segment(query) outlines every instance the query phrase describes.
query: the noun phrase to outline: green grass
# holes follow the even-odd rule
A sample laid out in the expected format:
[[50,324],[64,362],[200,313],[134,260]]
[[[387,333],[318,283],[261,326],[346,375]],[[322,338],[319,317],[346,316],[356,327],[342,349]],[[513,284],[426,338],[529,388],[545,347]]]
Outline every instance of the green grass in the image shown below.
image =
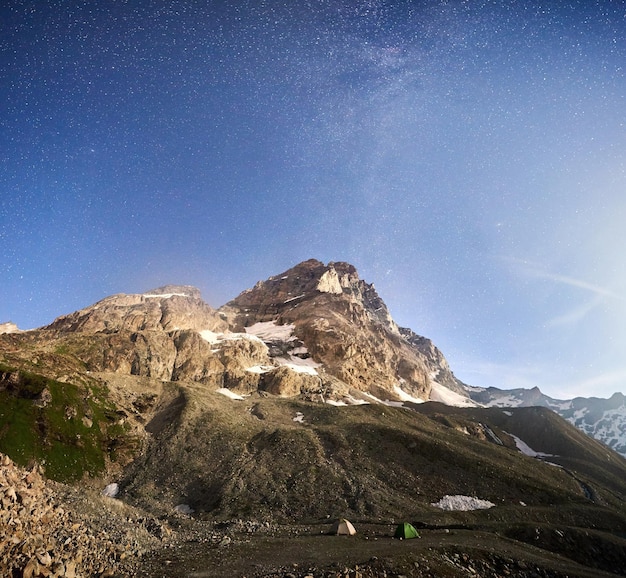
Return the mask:
[[[59,382],[34,373],[22,371],[0,364],[0,373],[19,374],[16,384],[5,380],[0,389],[0,450],[21,465],[28,466],[35,462],[43,464],[48,477],[58,481],[69,482],[79,480],[85,475],[96,476],[105,469],[107,457],[116,460],[115,448],[126,447],[130,442],[127,427],[119,423],[114,407],[106,398],[105,389]],[[44,390],[48,391],[50,401],[44,405],[37,402]],[[92,422],[83,422],[83,417],[88,417]]]

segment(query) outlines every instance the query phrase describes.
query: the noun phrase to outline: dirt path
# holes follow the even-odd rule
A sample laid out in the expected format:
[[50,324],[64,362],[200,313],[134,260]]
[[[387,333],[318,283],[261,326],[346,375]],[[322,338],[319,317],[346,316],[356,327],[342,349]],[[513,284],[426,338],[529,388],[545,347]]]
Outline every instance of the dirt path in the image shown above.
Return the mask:
[[147,556],[137,575],[143,577],[183,578],[252,577],[287,577],[291,578],[401,576],[410,577],[513,576],[598,578],[612,575],[586,567],[541,549],[499,537],[491,533],[468,530],[420,530],[421,538],[403,541],[390,538],[387,529],[375,528],[352,537],[336,536],[308,531],[292,530],[290,535],[265,536],[257,534],[235,536],[228,544],[212,545],[199,542],[185,542]]

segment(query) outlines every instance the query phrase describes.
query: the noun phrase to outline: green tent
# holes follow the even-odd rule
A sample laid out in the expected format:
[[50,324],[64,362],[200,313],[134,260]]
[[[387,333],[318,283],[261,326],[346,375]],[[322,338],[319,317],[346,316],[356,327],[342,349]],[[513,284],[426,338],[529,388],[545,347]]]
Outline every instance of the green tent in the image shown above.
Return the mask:
[[420,537],[417,531],[414,526],[409,523],[400,523],[397,527],[395,531],[394,538],[405,539],[418,538]]

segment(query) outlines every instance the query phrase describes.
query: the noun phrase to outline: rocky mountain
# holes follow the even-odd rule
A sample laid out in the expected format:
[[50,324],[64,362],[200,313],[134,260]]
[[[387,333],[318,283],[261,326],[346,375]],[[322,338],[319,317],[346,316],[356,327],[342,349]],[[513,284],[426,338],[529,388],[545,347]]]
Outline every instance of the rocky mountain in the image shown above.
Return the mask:
[[190,380],[246,394],[260,390],[283,396],[302,395],[336,403],[361,403],[375,399],[395,401],[436,399],[443,386],[470,401],[440,351],[427,339],[396,325],[374,286],[361,280],[355,268],[347,263],[323,263],[311,260],[258,284],[216,311],[203,302],[197,289],[189,287],[167,286],[143,294],[111,296],[87,308],[59,318],[35,333],[38,340],[60,342],[78,357],[90,372],[109,372],[175,381]]
[[[89,514],[85,537],[98,553],[98,567],[123,568],[121,554],[140,557],[141,544],[151,544],[143,575],[186,575],[188,560],[202,560],[197,571],[216,568],[214,576],[327,576],[339,555],[322,542],[318,570],[277,570],[272,564],[293,546],[301,557],[310,556],[310,542],[298,537],[325,534],[329,521],[349,515],[371,539],[340,558],[368,569],[362,558],[380,538],[379,555],[393,560],[387,575],[425,576],[434,574],[466,576],[480,568],[483,575],[599,576],[626,567],[626,508],[626,460],[554,413],[601,431],[602,417],[619,415],[624,399],[561,402],[547,398],[537,391],[502,392],[466,386],[455,377],[442,354],[430,340],[396,324],[373,285],[361,280],[353,265],[309,260],[257,284],[217,310],[207,305],[193,286],[167,286],[141,294],[111,296],[35,331],[0,331],[0,448],[9,472],[0,481],[0,500],[5,500],[15,527],[30,528],[36,523],[15,496],[34,488],[23,482],[34,466],[60,485],[45,493],[45,503],[36,517],[54,513],[49,543],[57,541],[66,507],[55,508],[51,491],[60,491],[62,504],[115,485],[122,515],[134,523],[127,552],[99,542],[97,515]],[[39,541],[17,549],[7,542],[12,558],[0,571],[53,575],[47,543]],[[396,521],[409,519],[420,527],[431,554],[402,554],[384,538]],[[273,543],[263,570],[253,565],[247,547],[258,553]],[[71,550],[75,565],[81,565],[82,550]],[[448,566],[459,552],[469,552],[468,558]],[[175,556],[162,539],[173,535]]]
[[[299,359],[310,360],[310,365],[320,378],[324,396],[350,403],[365,399],[362,393],[384,398],[399,399],[404,396],[427,399],[431,390],[429,360],[423,352],[405,339],[374,287],[359,279],[356,269],[347,263],[331,263],[327,266],[317,260],[310,260],[258,284],[221,308],[220,312],[235,330],[256,334],[267,342],[275,360],[287,360],[287,366]],[[262,332],[268,325],[290,329],[291,333],[279,342],[272,335]]]

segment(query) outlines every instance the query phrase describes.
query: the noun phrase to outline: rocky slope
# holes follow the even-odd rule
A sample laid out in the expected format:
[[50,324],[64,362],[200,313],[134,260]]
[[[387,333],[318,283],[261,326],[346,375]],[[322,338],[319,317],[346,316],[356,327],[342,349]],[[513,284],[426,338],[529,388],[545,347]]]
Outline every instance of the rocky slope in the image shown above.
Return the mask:
[[88,507],[79,503],[86,500],[73,490],[45,480],[37,467],[27,470],[16,466],[8,456],[0,454],[0,575],[5,576],[76,578],[82,576],[97,576],[131,575],[141,554],[159,544],[168,531],[155,520],[138,514],[132,508],[96,495],[91,497]]
[[[325,264],[315,260],[309,260],[281,274],[260,282],[221,308],[220,312],[237,331],[253,331],[258,324],[273,323],[279,326],[292,326],[293,330],[287,342],[283,341],[283,354],[305,356],[315,362],[325,391],[332,398],[349,400],[362,398],[361,393],[367,393],[385,399],[400,399],[407,396],[427,400],[431,391],[433,375],[440,375],[450,385],[456,382],[440,352],[427,340],[423,340],[409,330],[399,328],[393,320],[386,306],[372,285],[361,280],[354,266],[342,262]],[[289,350],[289,339],[294,347]]]
[[89,372],[112,372],[117,374],[139,376],[167,381],[189,380],[219,387],[238,387],[243,390],[256,385],[258,379],[244,370],[247,366],[268,364],[267,348],[257,339],[237,339],[234,335],[223,339],[223,332],[228,332],[228,326],[218,313],[202,300],[197,289],[185,286],[167,286],[142,294],[112,296],[84,309],[57,319],[50,325],[36,332],[37,339],[57,345],[80,360]]

